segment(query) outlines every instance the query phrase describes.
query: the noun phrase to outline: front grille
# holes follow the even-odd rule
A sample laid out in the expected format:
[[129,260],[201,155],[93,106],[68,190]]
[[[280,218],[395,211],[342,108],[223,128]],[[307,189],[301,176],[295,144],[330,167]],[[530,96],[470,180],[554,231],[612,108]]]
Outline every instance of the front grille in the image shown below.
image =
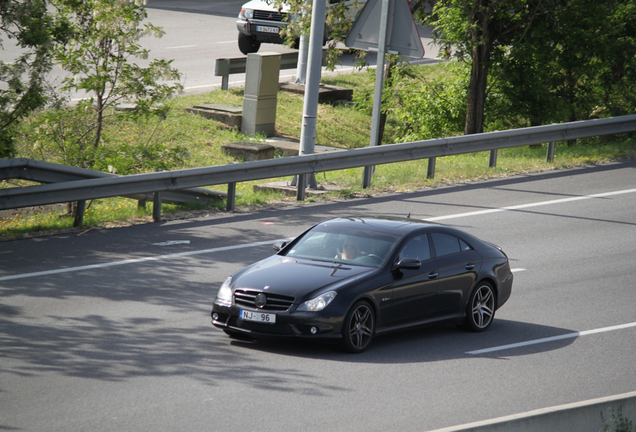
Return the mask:
[[284,19],[287,15],[287,13],[272,12],[256,10],[254,12],[254,19],[270,21],[276,21],[280,22],[284,20]]
[[236,305],[246,307],[272,311],[286,311],[294,303],[294,298],[292,297],[275,294],[264,292],[262,292],[266,296],[267,300],[265,305],[261,308],[257,307],[255,303],[256,296],[261,293],[260,291],[241,289],[236,289],[234,295],[234,300]]

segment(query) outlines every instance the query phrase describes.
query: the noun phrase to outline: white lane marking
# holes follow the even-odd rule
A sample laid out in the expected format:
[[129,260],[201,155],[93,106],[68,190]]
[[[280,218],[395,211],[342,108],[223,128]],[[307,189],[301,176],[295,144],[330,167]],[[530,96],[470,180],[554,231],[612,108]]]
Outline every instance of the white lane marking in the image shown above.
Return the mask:
[[[112,266],[128,264],[146,261],[154,261],[184,256],[216,252],[219,251],[244,248],[275,242],[280,240],[268,241],[228,247],[224,248],[211,249],[196,251],[186,252],[182,254],[174,254],[108,263],[47,271],[0,277],[0,281],[11,280],[62,273],[77,271],[96,268],[103,268]],[[617,195],[636,192],[636,189],[629,189],[617,191],[585,196],[533,203],[516,206],[494,209],[430,218],[426,220],[431,221],[458,218],[476,215],[507,211],[552,204]]]
[[196,47],[199,45],[185,45],[181,46],[174,46],[166,47],[163,49],[178,49],[187,48]]
[[566,339],[575,338],[595,334],[619,330],[634,327],[636,327],[636,322],[629,323],[613,326],[566,334],[552,337],[544,338],[506,345],[484,349],[466,352],[466,354],[476,355],[488,353],[510,349],[545,343]]
[[224,41],[214,42],[217,44],[224,44],[237,43],[237,41],[236,40],[233,40],[229,41]]
[[526,271],[526,269],[520,268],[514,268],[512,269],[511,270],[512,274],[513,273]]
[[560,199],[539,202],[507,207],[470,212],[436,217],[426,218],[427,221],[436,221],[487,214],[525,209],[530,208],[548,205],[558,204],[577,201],[606,197],[636,192],[636,189],[624,190],[611,192]]
[[201,89],[199,88],[216,87],[222,85],[220,84],[210,84],[206,85],[201,85],[197,86],[185,87],[184,90]]
[[279,239],[240,245],[201,250],[178,253],[134,259],[105,263],[45,271],[8,276],[0,277],[0,282],[10,280],[20,279],[64,273],[95,269],[107,268],[108,267],[154,261],[191,256],[201,254],[218,252],[264,245],[269,245],[277,241],[287,241],[290,239]]

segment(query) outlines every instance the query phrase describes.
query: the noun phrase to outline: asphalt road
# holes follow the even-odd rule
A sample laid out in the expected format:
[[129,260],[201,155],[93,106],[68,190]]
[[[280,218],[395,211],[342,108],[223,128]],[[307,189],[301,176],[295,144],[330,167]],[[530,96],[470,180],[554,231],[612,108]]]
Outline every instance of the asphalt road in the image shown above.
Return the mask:
[[[636,160],[605,165],[529,175],[416,192],[328,203],[310,203],[248,213],[214,214],[196,219],[0,243],[0,430],[41,431],[176,431],[384,430],[423,431],[636,390],[633,362],[636,339],[636,301],[634,257],[636,253]],[[446,324],[377,338],[366,353],[350,356],[326,346],[292,343],[249,343],[232,341],[210,325],[209,313],[213,297],[224,279],[239,268],[274,252],[269,245],[275,240],[295,236],[310,224],[330,216],[348,214],[407,215],[456,226],[505,248],[515,272],[512,299],[499,311],[489,332],[473,335]]]

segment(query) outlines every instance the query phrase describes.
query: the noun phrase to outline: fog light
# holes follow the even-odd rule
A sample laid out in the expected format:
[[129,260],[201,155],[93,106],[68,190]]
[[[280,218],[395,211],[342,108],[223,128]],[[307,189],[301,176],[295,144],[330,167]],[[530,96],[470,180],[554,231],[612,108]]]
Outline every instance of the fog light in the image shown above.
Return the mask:
[[310,332],[315,335],[316,333],[317,335],[318,331],[317,327],[313,326],[315,327],[311,327]]
[[217,321],[219,319],[219,315],[217,313],[213,313],[212,316],[213,320]]

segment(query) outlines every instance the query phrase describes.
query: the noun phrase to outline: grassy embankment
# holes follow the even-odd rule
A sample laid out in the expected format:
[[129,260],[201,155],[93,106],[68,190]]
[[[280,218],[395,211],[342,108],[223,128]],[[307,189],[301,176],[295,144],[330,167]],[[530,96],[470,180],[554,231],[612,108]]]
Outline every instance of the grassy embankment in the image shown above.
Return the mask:
[[[604,162],[633,156],[636,152],[636,142],[632,140],[606,140],[600,145],[598,139],[589,139],[570,146],[559,142],[554,163],[546,163],[546,146],[513,148],[499,151],[497,168],[488,168],[489,152],[445,157],[437,159],[435,179],[426,180],[427,160],[422,160],[377,166],[370,189],[361,189],[362,168],[317,174],[317,182],[334,182],[344,190],[323,198],[309,198],[309,202],[324,199],[337,199],[399,191],[410,191],[447,184],[499,177],[520,173],[536,172]],[[236,131],[227,129],[224,125],[184,112],[185,107],[206,103],[242,104],[243,88],[236,88],[226,92],[218,90],[205,95],[178,97],[169,102],[171,109],[166,119],[132,123],[119,123],[109,126],[110,142],[135,143],[153,140],[172,146],[182,145],[188,149],[188,156],[180,169],[225,164],[235,161],[221,151],[221,145],[230,142],[250,140]],[[346,148],[367,147],[369,140],[370,116],[348,105],[320,105],[318,112],[317,144]],[[72,227],[73,219],[63,208],[55,211],[39,212],[13,211],[0,217],[0,239],[21,237],[44,231],[61,230]],[[152,203],[145,209],[138,209],[136,201],[123,198],[113,198],[88,201],[84,221],[85,226],[105,226],[124,223],[143,223],[151,220]],[[279,136],[299,138],[303,105],[302,97],[280,92],[277,113],[277,132]],[[253,192],[253,182],[237,184],[237,208],[284,200],[295,203],[295,198],[272,192]],[[373,86],[373,75],[368,73],[355,73],[322,78],[325,83],[352,88],[356,91]],[[399,125],[391,124],[390,117],[383,143],[399,142],[398,133]],[[26,139],[18,148],[18,157],[33,157],[31,145]],[[430,76],[441,73],[436,66],[420,67],[419,73]],[[184,210],[183,207],[164,204],[161,210],[167,215]],[[214,185],[211,189],[225,191],[227,185]],[[209,211],[223,211],[223,203]],[[11,187],[17,185],[5,183],[2,187]],[[273,179],[257,182],[265,183]]]

